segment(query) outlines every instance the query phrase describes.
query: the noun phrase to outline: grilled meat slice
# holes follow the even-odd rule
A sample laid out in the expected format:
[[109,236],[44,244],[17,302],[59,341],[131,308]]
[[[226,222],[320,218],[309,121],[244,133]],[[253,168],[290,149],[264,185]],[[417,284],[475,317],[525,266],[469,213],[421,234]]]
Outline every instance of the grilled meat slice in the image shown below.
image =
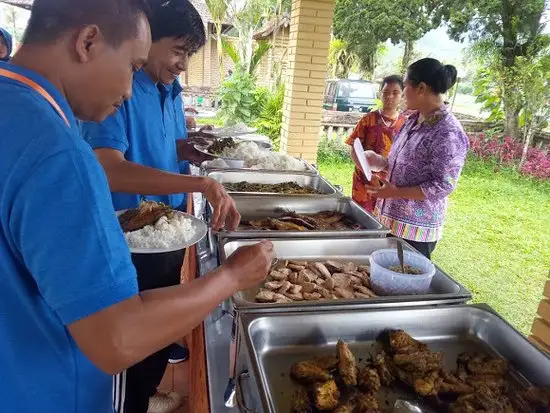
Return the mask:
[[306,389],[300,386],[294,393],[292,397],[292,413],[312,413],[312,408],[310,400]]
[[357,386],[357,370],[356,361],[355,357],[349,348],[349,347],[343,340],[339,340],[337,344],[337,351],[339,362],[338,369],[343,381],[346,386]]
[[293,217],[287,216],[289,217],[282,217],[278,218],[279,221],[284,222],[289,222],[294,224],[300,227],[302,227],[309,230],[314,230],[316,229],[315,225],[313,225],[302,218],[300,217]]
[[395,368],[389,356],[383,351],[382,351],[374,356],[374,365],[377,371],[383,385],[386,386],[390,386],[395,380],[395,374],[394,372]]
[[440,388],[440,394],[452,394],[460,396],[463,395],[470,394],[474,392],[474,388],[468,385],[459,378],[453,374],[441,371],[441,375],[442,381]]
[[308,362],[321,368],[327,370],[333,370],[337,368],[338,366],[339,361],[338,357],[334,356],[327,356],[323,357],[318,357],[308,360]]
[[330,260],[325,262],[325,267],[332,273],[340,273],[344,272],[344,267],[346,266],[342,263],[337,261],[335,261]]
[[409,372],[426,373],[426,372],[437,371],[441,369],[441,364],[443,353],[437,352],[419,352],[415,353],[403,354],[398,353],[393,358],[395,365],[399,368]]
[[277,219],[268,218],[268,223],[270,228],[273,228],[279,231],[304,231],[307,229],[304,227],[296,224],[292,222],[284,222]]
[[467,364],[467,368],[470,373],[474,375],[492,375],[503,376],[508,370],[508,365],[507,361],[501,358],[487,357],[475,356],[477,357],[470,358]]
[[331,374],[325,369],[321,367],[317,364],[309,361],[301,361],[303,362],[298,362],[292,365],[290,372],[291,376],[296,380],[303,383],[308,384],[327,381],[332,378]]
[[520,392],[520,394],[524,399],[538,407],[542,407],[546,408],[550,407],[550,387],[530,387]]
[[365,367],[360,369],[358,375],[358,385],[361,390],[372,393],[376,393],[380,390],[381,386],[381,382],[380,377],[376,369],[371,367]]
[[424,352],[429,350],[428,346],[422,342],[418,341],[413,338],[408,334],[402,330],[395,330],[390,332],[389,343],[391,348],[393,352],[398,353],[409,353]]
[[349,288],[340,288],[336,287],[334,290],[336,295],[341,298],[346,299],[354,299],[355,297],[354,291]]
[[354,413],[354,412],[356,408],[356,403],[355,405],[354,401],[348,401],[348,402],[342,405],[341,405],[334,410],[333,413]]
[[174,213],[172,208],[161,203],[142,201],[136,213],[134,209],[126,212],[119,217],[119,222],[124,232],[130,232],[138,230],[150,225],[154,225],[161,217],[166,216],[170,217],[170,215]]
[[331,411],[338,407],[340,395],[340,392],[335,381],[333,380],[329,380],[322,383],[316,383],[314,386],[314,399],[316,408],[322,411]]
[[355,401],[357,404],[357,411],[360,413],[380,413],[380,408],[378,402],[374,394],[368,393],[370,394],[364,394],[360,393],[355,397]]
[[305,293],[304,291],[303,295],[304,299],[310,301],[316,301],[321,299],[322,298],[323,298],[321,294],[315,292],[311,293]]

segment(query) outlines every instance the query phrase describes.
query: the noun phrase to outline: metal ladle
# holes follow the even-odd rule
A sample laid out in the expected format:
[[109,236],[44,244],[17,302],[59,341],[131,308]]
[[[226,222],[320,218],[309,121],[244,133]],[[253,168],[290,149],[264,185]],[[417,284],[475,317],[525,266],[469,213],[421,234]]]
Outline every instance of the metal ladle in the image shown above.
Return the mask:
[[403,247],[401,241],[397,241],[397,250],[399,261],[400,266],[401,270],[402,273],[405,274],[404,261],[404,254]]

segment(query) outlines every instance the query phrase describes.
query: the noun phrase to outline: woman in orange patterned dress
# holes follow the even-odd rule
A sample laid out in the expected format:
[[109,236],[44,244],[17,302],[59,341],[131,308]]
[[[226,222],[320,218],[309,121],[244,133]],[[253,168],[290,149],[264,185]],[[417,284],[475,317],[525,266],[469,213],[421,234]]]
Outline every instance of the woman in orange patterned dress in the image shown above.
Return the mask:
[[[356,139],[360,139],[365,151],[372,151],[387,158],[389,154],[394,137],[405,122],[406,118],[398,113],[398,109],[402,99],[403,87],[403,82],[401,77],[395,75],[387,77],[383,80],[381,92],[382,104],[382,109],[370,112],[362,118],[346,142],[347,144],[352,146],[351,152],[352,158],[356,166],[353,176],[353,183],[352,196],[355,202],[356,202],[369,212],[373,212],[376,202],[376,198],[371,195],[366,191],[365,186],[368,182],[360,166],[353,149],[353,144]],[[380,176],[385,178],[381,171]]]

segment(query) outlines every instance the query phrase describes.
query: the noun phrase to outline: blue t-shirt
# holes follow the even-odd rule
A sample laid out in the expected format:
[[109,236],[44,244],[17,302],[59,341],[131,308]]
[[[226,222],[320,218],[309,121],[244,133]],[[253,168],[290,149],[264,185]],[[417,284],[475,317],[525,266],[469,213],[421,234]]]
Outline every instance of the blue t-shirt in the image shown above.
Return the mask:
[[136,295],[138,291],[136,273],[123,235],[112,206],[106,177],[92,150],[83,140],[68,103],[54,86],[36,73],[10,64],[0,62],[0,67],[19,73],[33,80],[50,93],[69,119],[70,128],[48,102],[34,90],[15,81],[0,76],[0,331],[0,411],[8,413],[111,413],[113,409],[113,378],[96,368],[78,348],[66,326]]
[[[180,167],[178,161],[176,140],[184,138],[186,133],[180,94],[182,90],[181,86],[176,81],[172,86],[156,85],[143,69],[134,74],[132,98],[124,103],[120,110],[100,124],[87,122],[82,125],[83,136],[93,149],[104,148],[114,149],[123,153],[126,160],[142,165],[174,173],[180,173]],[[153,196],[149,194],[112,193],[113,204],[116,210],[136,208],[144,195],[148,200],[153,200],[170,205],[175,208],[179,208],[184,202],[184,194],[179,194],[160,196]]]

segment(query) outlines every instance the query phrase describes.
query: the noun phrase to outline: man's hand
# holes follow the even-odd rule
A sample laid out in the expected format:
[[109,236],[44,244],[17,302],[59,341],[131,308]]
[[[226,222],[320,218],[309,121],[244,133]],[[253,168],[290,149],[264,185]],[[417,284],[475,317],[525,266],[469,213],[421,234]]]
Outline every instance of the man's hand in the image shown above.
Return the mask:
[[194,144],[204,144],[204,141],[194,138],[190,139],[177,141],[178,160],[182,161],[184,160],[188,161],[194,165],[199,166],[205,161],[209,161],[215,158],[211,156],[203,153],[195,149]]
[[272,264],[275,254],[273,244],[267,240],[254,245],[242,247],[229,257],[227,261],[222,265],[227,271],[228,276],[230,276],[235,284],[235,291],[243,291],[254,287],[264,281]]
[[195,115],[199,113],[194,107],[185,107],[185,111],[186,113],[190,113],[195,114]]
[[190,116],[187,116],[185,119],[186,123],[186,127],[188,130],[193,129],[195,129],[197,126],[195,118]]
[[211,219],[211,223],[212,229],[217,230],[226,229],[233,232],[239,225],[241,217],[232,198],[228,194],[220,183],[208,177],[208,182],[205,188],[202,192],[213,207],[213,211]]

